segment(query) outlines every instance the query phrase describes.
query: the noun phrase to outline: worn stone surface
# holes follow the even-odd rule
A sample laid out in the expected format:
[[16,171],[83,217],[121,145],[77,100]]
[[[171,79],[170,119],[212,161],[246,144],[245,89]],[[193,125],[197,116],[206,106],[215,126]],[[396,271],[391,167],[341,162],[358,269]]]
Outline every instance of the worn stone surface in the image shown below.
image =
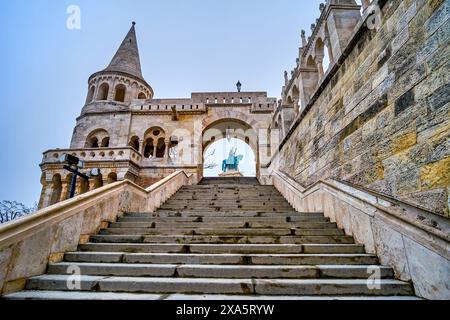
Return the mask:
[[5,280],[6,279],[9,268],[10,259],[12,254],[12,247],[8,247],[0,249],[0,288],[2,288]]
[[409,268],[414,285],[415,291],[421,296],[426,296],[432,299],[437,299],[450,300],[450,284],[448,280],[450,277],[450,261],[434,253],[406,237],[404,237],[404,241],[408,262]]
[[7,281],[18,279],[41,274],[45,271],[47,264],[51,246],[53,239],[53,232],[52,228],[48,228],[22,241],[15,245],[11,258],[9,270],[7,277]]
[[54,233],[51,249],[51,253],[61,253],[74,250],[77,248],[81,232],[81,228],[83,219],[83,215],[80,213],[60,223],[56,228],[55,235]]
[[380,262],[384,265],[388,265],[393,266],[396,276],[405,281],[410,281],[411,279],[409,268],[404,246],[402,235],[393,229],[384,221],[374,218],[372,226],[375,240],[376,252],[380,258]]

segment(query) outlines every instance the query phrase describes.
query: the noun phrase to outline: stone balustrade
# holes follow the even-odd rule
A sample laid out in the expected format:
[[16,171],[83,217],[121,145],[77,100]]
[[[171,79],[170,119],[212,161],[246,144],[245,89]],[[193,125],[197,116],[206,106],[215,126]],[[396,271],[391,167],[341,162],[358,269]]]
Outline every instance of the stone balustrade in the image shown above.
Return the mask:
[[446,219],[432,213],[385,196],[332,179],[322,180],[307,188],[302,186],[289,176],[277,170],[271,172],[272,181],[263,181],[275,186],[297,211],[304,212],[322,212],[359,243],[364,244],[367,252],[377,254],[382,264],[392,267],[395,271],[397,278],[406,281],[413,281],[416,295],[428,299],[450,300],[450,222]]
[[69,154],[79,158],[81,161],[88,162],[95,162],[102,161],[100,162],[115,161],[130,161],[139,164],[142,160],[142,155],[137,151],[130,147],[124,148],[104,148],[82,149],[57,149],[45,151],[43,155],[42,164],[51,164],[60,163],[60,157],[65,154]]
[[57,262],[62,260],[65,252],[76,250],[79,243],[86,243],[91,235],[95,235],[110,222],[115,222],[118,217],[129,211],[153,212],[184,185],[192,183],[191,178],[183,171],[178,171],[146,189],[142,188],[128,180],[114,183],[108,185],[43,209],[33,214],[0,226],[0,296],[23,289],[27,278],[45,273],[48,262]]

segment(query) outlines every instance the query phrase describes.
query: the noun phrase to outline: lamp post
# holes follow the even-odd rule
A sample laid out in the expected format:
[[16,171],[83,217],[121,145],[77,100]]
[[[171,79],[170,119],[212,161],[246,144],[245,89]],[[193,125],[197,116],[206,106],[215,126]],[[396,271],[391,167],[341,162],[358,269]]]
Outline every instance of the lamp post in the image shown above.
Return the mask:
[[73,174],[71,181],[69,193],[69,198],[73,198],[75,196],[76,182],[77,176],[88,181],[90,177],[96,177],[100,175],[100,169],[96,168],[92,169],[87,175],[80,172],[79,169],[84,168],[84,162],[80,161],[80,159],[74,156],[68,154],[64,154],[59,160],[64,164],[63,168]]

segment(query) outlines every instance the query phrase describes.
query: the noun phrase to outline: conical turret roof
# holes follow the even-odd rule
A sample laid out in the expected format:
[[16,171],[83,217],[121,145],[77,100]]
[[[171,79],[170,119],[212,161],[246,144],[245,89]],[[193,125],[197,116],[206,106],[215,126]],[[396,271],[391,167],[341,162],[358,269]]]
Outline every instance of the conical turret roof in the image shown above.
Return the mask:
[[129,74],[144,80],[142,74],[139,53],[136,36],[135,29],[135,22],[133,22],[132,26],[107,68],[102,71],[122,72]]

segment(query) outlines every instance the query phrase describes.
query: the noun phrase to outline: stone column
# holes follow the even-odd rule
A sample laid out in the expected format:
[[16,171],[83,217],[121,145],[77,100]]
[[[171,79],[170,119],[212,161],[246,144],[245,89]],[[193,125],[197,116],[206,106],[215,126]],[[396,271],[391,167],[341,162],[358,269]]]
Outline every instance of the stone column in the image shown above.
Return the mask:
[[96,178],[90,178],[88,184],[89,182],[89,191],[93,191],[95,188],[96,190],[95,179]]
[[295,117],[297,117],[298,116],[300,112],[299,107],[299,98],[294,98],[294,99],[293,103],[294,101],[293,108],[294,106]]
[[170,139],[166,139],[165,142],[165,150],[164,157],[166,164],[169,160],[169,151]]
[[110,85],[109,89],[108,96],[107,100],[111,100],[110,101],[114,100],[115,96],[115,87],[117,83],[117,81],[115,80],[113,81],[108,81],[109,87]]
[[324,74],[323,61],[324,57],[322,56],[316,56],[316,63],[318,70],[319,79],[318,84],[323,78]]
[[70,181],[68,184],[67,182],[66,180],[66,182],[62,182],[62,189],[61,194],[60,201],[63,201],[67,200],[68,196],[68,191],[70,190],[68,190],[70,185]]

